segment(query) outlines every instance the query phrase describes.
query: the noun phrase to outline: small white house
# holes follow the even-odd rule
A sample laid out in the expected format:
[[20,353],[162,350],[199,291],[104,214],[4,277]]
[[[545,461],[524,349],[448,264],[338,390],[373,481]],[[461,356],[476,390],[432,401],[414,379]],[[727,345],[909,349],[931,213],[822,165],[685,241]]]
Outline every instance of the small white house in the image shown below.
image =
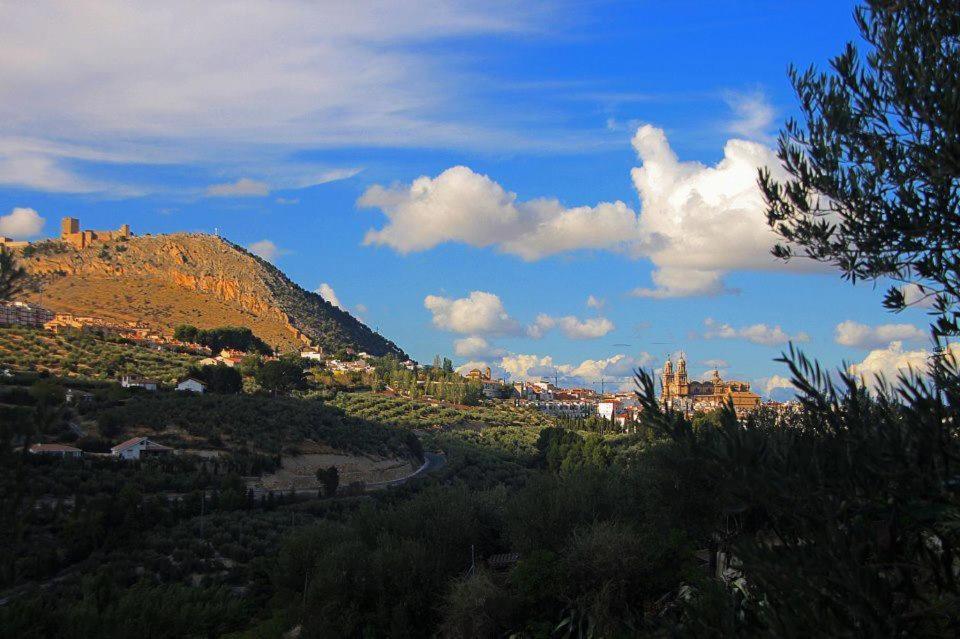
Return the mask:
[[176,391],[183,391],[192,392],[200,394],[204,393],[207,387],[206,383],[193,377],[180,381],[176,386]]
[[29,449],[30,454],[41,455],[58,457],[63,458],[79,458],[83,456],[83,450],[72,446],[60,444],[34,444]]
[[121,379],[121,386],[124,388],[142,388],[149,391],[156,391],[158,387],[158,382],[155,380],[137,377],[128,375],[124,375]]
[[150,440],[146,437],[137,437],[126,441],[111,448],[111,454],[115,457],[125,460],[138,460],[144,457],[148,456],[168,454],[172,452],[172,448],[157,443]]

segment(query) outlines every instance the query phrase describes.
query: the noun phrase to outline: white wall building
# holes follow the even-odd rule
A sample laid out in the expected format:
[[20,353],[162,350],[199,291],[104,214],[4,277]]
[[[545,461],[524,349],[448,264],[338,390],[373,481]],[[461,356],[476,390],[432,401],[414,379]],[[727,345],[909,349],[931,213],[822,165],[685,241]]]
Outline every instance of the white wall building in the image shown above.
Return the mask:
[[116,457],[126,460],[138,460],[146,456],[172,453],[173,449],[169,447],[153,442],[146,437],[137,437],[126,441],[111,448],[111,454]]
[[205,392],[207,386],[203,381],[193,378],[188,378],[179,382],[176,386],[176,391],[186,391],[201,394]]

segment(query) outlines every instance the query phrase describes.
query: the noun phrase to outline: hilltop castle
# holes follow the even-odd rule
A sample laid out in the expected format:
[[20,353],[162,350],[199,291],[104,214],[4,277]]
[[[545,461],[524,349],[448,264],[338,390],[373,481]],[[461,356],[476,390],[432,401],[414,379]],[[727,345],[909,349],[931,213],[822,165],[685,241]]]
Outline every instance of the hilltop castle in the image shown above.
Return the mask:
[[128,238],[131,236],[130,225],[124,224],[117,230],[104,231],[102,230],[81,230],[79,218],[65,217],[61,221],[61,229],[60,240],[69,243],[78,249],[82,249],[98,241],[109,241],[121,238]]
[[685,357],[681,354],[677,362],[675,372],[669,355],[664,366],[661,380],[662,384],[661,404],[688,413],[712,410],[721,406],[731,399],[738,416],[754,410],[760,405],[760,396],[750,390],[750,384],[742,381],[723,381],[718,370],[714,370],[711,380],[705,381],[688,381]]

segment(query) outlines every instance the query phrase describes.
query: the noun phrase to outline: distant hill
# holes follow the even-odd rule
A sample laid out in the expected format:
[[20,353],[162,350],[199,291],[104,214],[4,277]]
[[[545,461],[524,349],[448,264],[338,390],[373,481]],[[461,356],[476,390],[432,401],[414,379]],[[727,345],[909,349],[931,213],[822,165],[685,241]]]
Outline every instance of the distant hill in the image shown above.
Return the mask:
[[313,343],[332,353],[346,347],[376,355],[404,352],[394,343],[375,332],[347,312],[326,302],[323,298],[296,285],[272,264],[217,236],[202,234],[169,234],[114,239],[78,249],[56,240],[35,243],[23,250],[20,259],[41,290],[31,299],[54,311],[121,321],[136,320],[168,332],[181,323],[207,328],[229,325],[247,326],[270,345],[287,349]]

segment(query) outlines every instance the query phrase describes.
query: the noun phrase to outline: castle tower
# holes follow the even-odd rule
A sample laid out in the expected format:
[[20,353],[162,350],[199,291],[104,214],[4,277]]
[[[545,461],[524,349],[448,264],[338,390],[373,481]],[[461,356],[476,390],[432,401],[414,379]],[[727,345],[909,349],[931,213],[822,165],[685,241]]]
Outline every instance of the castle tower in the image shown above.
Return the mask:
[[486,380],[490,380],[492,374],[491,369],[488,365],[485,369],[485,378]]
[[64,217],[61,221],[61,239],[68,235],[79,233],[80,229],[80,223],[79,219],[71,217]]

